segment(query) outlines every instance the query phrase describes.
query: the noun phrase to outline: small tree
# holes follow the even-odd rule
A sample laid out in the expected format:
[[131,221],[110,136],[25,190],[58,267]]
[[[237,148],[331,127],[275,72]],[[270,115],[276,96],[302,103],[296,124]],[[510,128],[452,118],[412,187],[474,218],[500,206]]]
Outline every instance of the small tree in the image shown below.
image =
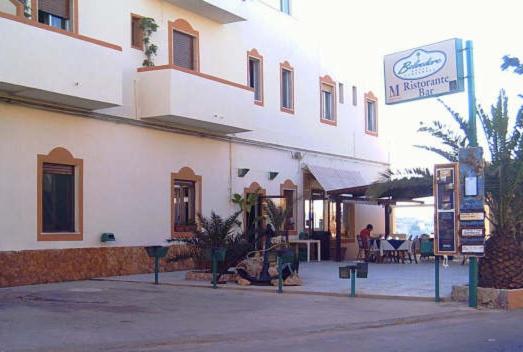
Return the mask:
[[140,27],[143,31],[143,38],[144,50],[145,58],[142,65],[146,67],[150,66],[154,66],[153,57],[157,55],[158,47],[154,44],[151,43],[151,35],[158,30],[158,26],[153,18],[145,17],[140,20]]

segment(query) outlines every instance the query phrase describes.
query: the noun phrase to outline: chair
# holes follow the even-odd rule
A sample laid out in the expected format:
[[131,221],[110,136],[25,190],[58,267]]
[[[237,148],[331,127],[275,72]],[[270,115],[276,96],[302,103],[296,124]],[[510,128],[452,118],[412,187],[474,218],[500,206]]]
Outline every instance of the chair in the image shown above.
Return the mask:
[[367,257],[368,245],[366,248],[365,246],[362,239],[360,235],[358,235],[356,236],[359,249],[357,257],[357,259],[366,259]]

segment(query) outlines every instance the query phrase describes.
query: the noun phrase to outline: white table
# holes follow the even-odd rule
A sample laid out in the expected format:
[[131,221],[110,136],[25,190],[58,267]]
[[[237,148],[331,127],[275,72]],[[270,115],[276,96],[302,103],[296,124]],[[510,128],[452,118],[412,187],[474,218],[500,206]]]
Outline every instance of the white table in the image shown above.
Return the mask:
[[315,243],[317,247],[317,260],[321,262],[321,241],[319,240],[305,240],[293,239],[289,239],[289,243],[292,244],[296,244],[298,248],[300,244],[306,244],[307,246],[307,262],[310,262],[310,247],[311,243]]

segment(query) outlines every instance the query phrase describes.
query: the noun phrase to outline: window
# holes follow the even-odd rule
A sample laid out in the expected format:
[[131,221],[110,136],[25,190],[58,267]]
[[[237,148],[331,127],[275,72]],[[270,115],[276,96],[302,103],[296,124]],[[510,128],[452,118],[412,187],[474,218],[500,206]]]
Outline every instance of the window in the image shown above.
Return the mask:
[[254,89],[254,100],[256,104],[263,106],[263,57],[258,53],[256,49],[253,49],[247,53],[248,61],[248,86]]
[[372,92],[368,92],[370,93],[365,94],[365,105],[366,129],[366,133],[377,136],[378,132],[377,119],[377,99]]
[[352,102],[353,106],[357,106],[357,88],[356,86],[352,86]]
[[184,33],[175,30],[173,34],[174,42],[174,64],[178,66],[186,68],[194,71],[194,50],[193,37]]
[[83,160],[74,158],[65,148],[55,148],[47,155],[38,155],[37,160],[38,179],[37,190],[38,194],[37,215],[37,236],[39,241],[54,240],[82,240],[82,210],[83,196],[82,191],[83,179]]
[[201,194],[202,178],[194,173],[192,169],[185,167],[178,172],[171,174],[171,221],[172,225],[171,233],[173,236],[177,233],[184,232],[193,232],[196,228],[196,219],[197,215],[201,210]]
[[199,32],[194,30],[188,22],[182,19],[178,19],[173,22],[169,22],[169,60],[171,64],[190,70],[199,71]]
[[281,80],[280,85],[281,111],[290,113],[294,113],[294,70],[286,60],[284,63],[280,64],[280,75]]
[[335,102],[336,104],[335,94],[336,96],[335,87],[336,87],[335,82],[328,76],[320,78],[320,92],[321,118],[321,122],[333,125],[336,125],[336,109]]
[[143,42],[143,30],[141,27],[141,21],[142,17],[138,15],[131,14],[131,47],[136,48],[134,49],[142,50],[144,49]]
[[71,0],[38,0],[38,22],[48,25],[52,27],[64,30],[71,31]]
[[291,0],[280,0],[280,8],[281,12],[285,13],[289,15],[291,15]]
[[175,225],[191,225],[195,224],[195,209],[195,182],[191,181],[177,180],[175,182],[175,195],[174,199],[175,205],[175,212],[176,216],[175,221]]
[[344,87],[343,83],[339,83],[338,86],[339,103],[342,104],[344,104]]

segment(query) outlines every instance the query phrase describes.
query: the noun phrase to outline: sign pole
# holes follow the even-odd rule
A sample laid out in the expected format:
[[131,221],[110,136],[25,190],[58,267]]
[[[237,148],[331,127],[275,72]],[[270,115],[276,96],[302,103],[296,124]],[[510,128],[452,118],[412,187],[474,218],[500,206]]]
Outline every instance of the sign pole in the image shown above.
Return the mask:
[[[473,44],[471,40],[466,40],[466,47],[467,79],[468,104],[469,120],[468,118],[469,128],[469,142],[471,147],[477,147],[478,145],[477,139],[476,116],[475,80],[474,79],[473,52]],[[477,296],[478,274],[478,261],[476,256],[469,256],[469,307],[477,307]]]
[[439,264],[439,257],[437,254],[435,257],[435,302],[440,302],[440,285]]

